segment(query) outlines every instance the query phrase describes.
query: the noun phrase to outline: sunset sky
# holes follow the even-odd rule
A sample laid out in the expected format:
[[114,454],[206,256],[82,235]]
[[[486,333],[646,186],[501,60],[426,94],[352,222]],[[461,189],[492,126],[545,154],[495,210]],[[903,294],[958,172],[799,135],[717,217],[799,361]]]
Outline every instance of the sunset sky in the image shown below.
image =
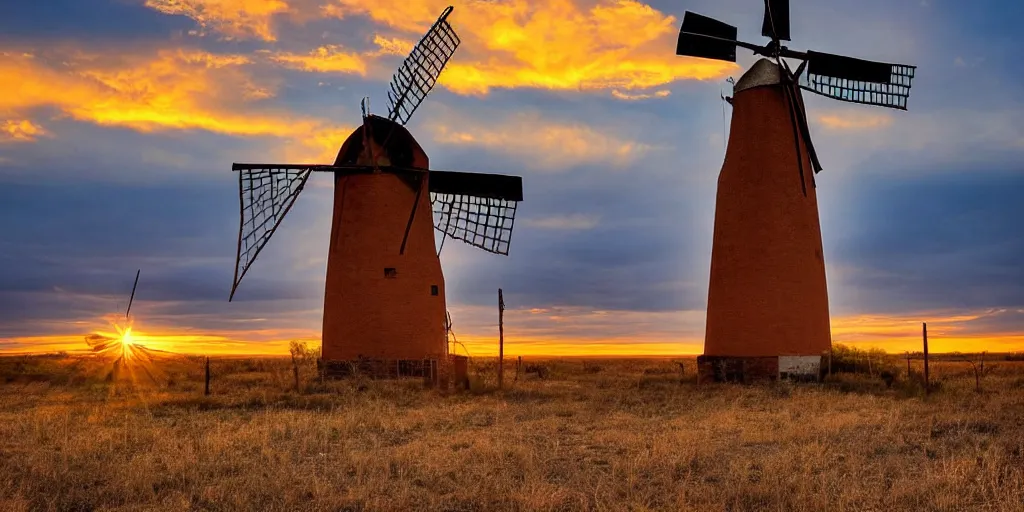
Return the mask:
[[[329,162],[359,120],[359,99],[369,95],[371,112],[385,113],[387,80],[449,0],[50,0],[7,2],[0,8],[0,353],[83,349],[87,333],[114,331],[109,318],[123,313],[137,268],[142,274],[132,310],[137,341],[190,353],[285,353],[290,339],[319,340],[332,195],[330,178],[316,174],[229,304],[239,220],[235,162]],[[473,355],[496,353],[498,287],[504,288],[507,355],[695,354],[701,352],[711,247],[716,179],[724,154],[729,108],[719,97],[755,58],[742,50],[737,64],[676,57],[674,42],[686,9],[738,25],[741,39],[762,43],[760,0],[474,0],[455,2],[450,20],[463,42],[433,92],[408,125],[438,169],[522,175],[525,186],[509,256],[498,256],[449,240],[441,255],[455,333]],[[791,0],[793,47],[918,66],[907,112],[848,104],[805,94],[811,129],[824,170],[817,178],[834,341],[899,351],[920,348],[920,322],[928,321],[932,350],[1024,350],[1024,68],[1019,61],[1024,51],[1024,4],[1010,0]]]

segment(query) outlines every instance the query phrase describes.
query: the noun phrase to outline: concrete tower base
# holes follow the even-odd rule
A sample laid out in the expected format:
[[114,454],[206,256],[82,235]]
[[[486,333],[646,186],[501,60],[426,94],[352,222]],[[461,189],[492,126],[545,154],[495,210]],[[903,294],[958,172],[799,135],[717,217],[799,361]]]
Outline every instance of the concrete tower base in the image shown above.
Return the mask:
[[750,357],[709,356],[703,355],[697,357],[698,383],[723,382],[732,382],[749,383],[761,381],[791,380],[802,381],[820,381],[824,369],[822,356],[774,356]]

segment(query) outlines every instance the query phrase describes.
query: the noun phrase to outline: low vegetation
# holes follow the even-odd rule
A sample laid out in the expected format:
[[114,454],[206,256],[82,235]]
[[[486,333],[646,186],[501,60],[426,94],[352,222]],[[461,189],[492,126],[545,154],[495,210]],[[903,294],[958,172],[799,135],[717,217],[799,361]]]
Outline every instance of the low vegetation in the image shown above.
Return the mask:
[[[321,382],[310,354],[296,349],[293,358],[211,358],[211,395],[203,395],[205,359],[165,356],[148,372],[124,372],[108,383],[109,361],[82,356],[0,357],[0,510],[527,510],[1020,510],[1024,499],[1024,363],[1002,359],[986,365],[981,392],[975,391],[975,371],[964,361],[944,360],[932,365],[933,392],[926,397],[901,358],[877,354],[866,372],[857,353],[833,357],[833,373],[823,384],[696,385],[693,359],[526,360],[517,378],[514,359],[506,360],[505,390],[496,390],[496,361],[479,359],[472,362],[470,391],[425,389],[421,380],[375,381],[360,378]],[[889,387],[881,372],[895,374]],[[912,361],[912,374],[920,372],[920,361]]]

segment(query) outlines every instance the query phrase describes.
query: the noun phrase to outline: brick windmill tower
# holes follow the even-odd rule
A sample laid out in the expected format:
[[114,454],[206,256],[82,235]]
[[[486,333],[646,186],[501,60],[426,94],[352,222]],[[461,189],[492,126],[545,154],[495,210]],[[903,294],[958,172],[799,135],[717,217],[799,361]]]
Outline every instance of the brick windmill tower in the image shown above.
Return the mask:
[[[822,369],[822,357],[831,347],[828,299],[814,176],[822,169],[811,141],[801,89],[838,100],[905,110],[915,67],[882,63],[811,51],[797,52],[779,44],[790,39],[789,0],[766,0],[761,34],[772,40],[764,47],[737,40],[737,28],[691,12],[685,12],[676,54],[735,62],[737,45],[763,56],[734,83],[732,126],[718,182],[704,352],[697,362],[700,380],[748,380],[785,377],[817,379]],[[786,58],[802,61],[794,72]]]
[[448,355],[444,281],[433,230],[467,243],[490,252],[507,255],[517,205],[523,198],[521,177],[431,170],[427,154],[404,126],[423,101],[460,42],[447,19],[453,8],[448,6],[402,64],[390,84],[388,117],[367,114],[364,103],[362,123],[344,142],[333,165],[284,164],[233,164],[233,171],[239,171],[241,218],[236,267],[230,302],[242,278],[292,206],[312,172],[332,172],[335,184],[333,218],[327,265],[322,338],[322,359],[328,373],[343,374],[357,368],[376,376],[422,375]]

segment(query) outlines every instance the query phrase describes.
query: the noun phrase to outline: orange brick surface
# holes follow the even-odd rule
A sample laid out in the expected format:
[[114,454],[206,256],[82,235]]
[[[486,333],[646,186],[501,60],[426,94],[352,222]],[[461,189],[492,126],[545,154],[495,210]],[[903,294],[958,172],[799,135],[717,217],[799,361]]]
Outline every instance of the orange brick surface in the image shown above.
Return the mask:
[[811,167],[801,136],[801,152],[807,196],[802,191],[794,138],[784,91],[780,85],[755,87],[737,92],[733,100],[732,124],[725,158],[718,182],[704,354],[711,356],[743,356],[818,355],[830,348],[830,330],[827,291],[817,204]]
[[[346,175],[336,172],[332,230],[329,250],[324,305],[322,357],[326,360],[353,360],[361,357],[379,359],[420,359],[441,357],[446,353],[444,280],[435,247],[430,199],[426,187],[421,195],[404,254],[400,255],[400,248],[417,191],[396,175],[387,173]],[[404,127],[394,125],[396,131],[388,147],[395,143],[404,145],[403,151],[412,151],[414,167],[428,168],[428,157]],[[363,144],[362,126],[347,139],[335,164],[370,163],[368,151],[362,151],[357,162],[343,162],[351,144]],[[388,153],[376,143],[371,143],[375,160],[387,165]],[[385,276],[386,267],[395,269],[394,277]],[[436,295],[432,294],[432,286],[437,286]]]

